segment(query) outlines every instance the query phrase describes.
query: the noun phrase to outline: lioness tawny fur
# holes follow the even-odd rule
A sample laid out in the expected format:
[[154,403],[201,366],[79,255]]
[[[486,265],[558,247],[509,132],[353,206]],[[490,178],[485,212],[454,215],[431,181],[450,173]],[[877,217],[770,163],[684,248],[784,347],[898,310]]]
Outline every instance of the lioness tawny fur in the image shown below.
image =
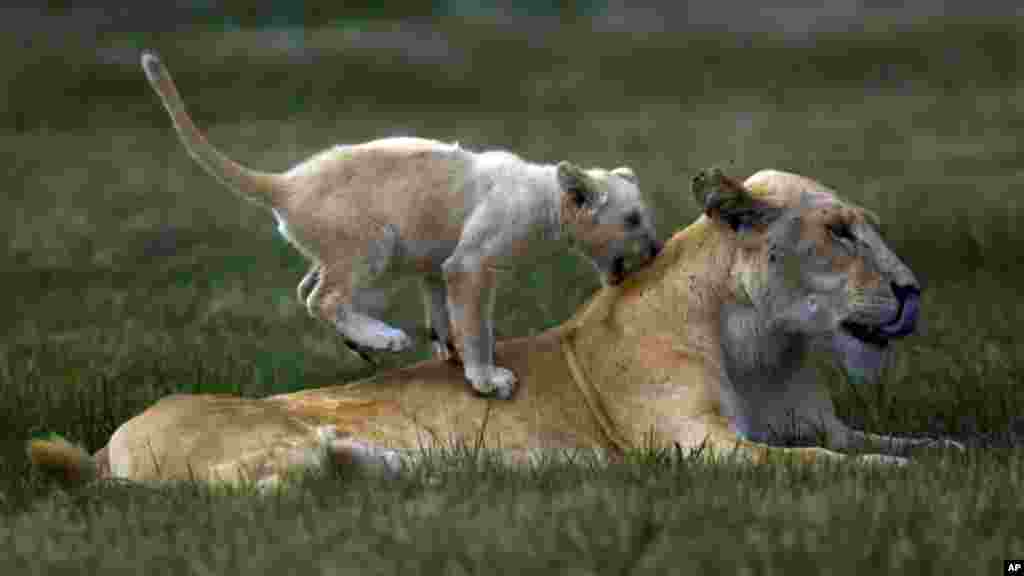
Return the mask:
[[691,191],[704,214],[670,238],[656,261],[617,286],[600,289],[571,319],[536,336],[498,342],[498,356],[521,376],[518,392],[510,401],[494,403],[468,392],[456,367],[436,359],[378,375],[366,380],[258,399],[219,395],[171,394],[122,424],[95,455],[58,438],[33,438],[26,447],[37,469],[73,485],[104,477],[144,482],[196,479],[276,488],[293,471],[334,469],[400,473],[434,447],[479,446],[514,465],[589,452],[613,459],[636,447],[676,448],[689,454],[724,455],[760,463],[779,458],[802,462],[849,461],[876,465],[903,465],[914,452],[927,448],[964,449],[952,439],[881,435],[854,428],[837,417],[830,389],[815,370],[811,348],[827,353],[851,375],[868,381],[879,374],[889,351],[917,328],[921,288],[913,272],[885,242],[876,215],[809,177],[763,169],[742,182],[710,169],[694,177]]
[[493,306],[496,268],[556,250],[564,240],[590,259],[610,285],[623,281],[627,256],[638,247],[643,263],[654,258],[660,249],[651,217],[639,193],[637,177],[629,167],[584,170],[566,161],[553,165],[532,164],[504,150],[475,153],[459,146],[426,139],[399,137],[330,148],[281,173],[260,172],[241,166],[212,146],[191,120],[168,72],[156,55],[146,51],[140,59],[147,78],[163,102],[186,149],[203,168],[246,199],[273,210],[281,234],[313,263],[297,289],[310,314],[334,325],[349,347],[365,358],[365,350],[403,351],[412,345],[407,334],[368,315],[357,305],[359,293],[398,276],[415,273],[421,277],[435,354],[448,360],[456,349],[463,363],[465,377],[477,392],[508,399],[515,387],[517,377],[510,370],[494,365]]

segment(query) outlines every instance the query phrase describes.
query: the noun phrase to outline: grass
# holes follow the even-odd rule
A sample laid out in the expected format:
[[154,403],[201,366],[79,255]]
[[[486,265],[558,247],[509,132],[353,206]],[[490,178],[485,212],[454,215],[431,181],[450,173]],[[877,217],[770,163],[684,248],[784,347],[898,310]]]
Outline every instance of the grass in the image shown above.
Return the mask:
[[[269,31],[192,31],[169,35],[109,34],[98,45],[71,38],[5,51],[6,115],[0,119],[0,146],[8,158],[7,209],[0,213],[8,247],[0,262],[6,298],[0,299],[0,387],[6,432],[0,439],[0,572],[21,574],[133,567],[157,573],[326,572],[524,573],[724,572],[791,573],[804,568],[833,573],[985,573],[1024,551],[1021,539],[1021,355],[1018,259],[1022,242],[1018,143],[1024,126],[1019,22],[941,21],[899,30],[872,23],[857,33],[821,35],[813,43],[768,36],[596,33],[577,28],[533,33],[488,25],[364,23],[364,29],[318,28],[292,34],[285,50]],[[134,60],[142,46],[160,50],[198,122],[227,153],[253,166],[280,170],[328,145],[394,134],[419,134],[478,147],[504,147],[538,160],[633,166],[658,210],[658,226],[666,236],[698,215],[686,185],[694,169],[722,162],[742,176],[769,165],[813,175],[882,215],[886,238],[925,283],[923,329],[902,345],[882,383],[854,388],[825,363],[821,367],[846,421],[881,432],[952,434],[973,446],[963,459],[928,458],[908,470],[884,472],[828,467],[701,465],[649,451],[618,467],[550,465],[533,471],[509,470],[464,455],[430,460],[419,474],[390,484],[359,477],[308,478],[293,492],[265,500],[188,485],[158,489],[104,484],[66,495],[30,473],[22,443],[34,433],[50,430],[98,449],[118,425],[170,391],[264,394],[335,384],[372,372],[347,354],[332,331],[308,318],[293,296],[306,264],[275,236],[272,219],[223,190],[185,155]],[[499,292],[499,337],[531,334],[565,319],[598,285],[587,264],[567,255],[512,273]],[[423,315],[414,281],[396,285],[385,318],[412,332]],[[412,353],[385,360],[384,369],[427,356],[424,344]],[[98,65],[96,52],[125,56]]]
[[1019,534],[1021,459],[987,455],[958,462],[930,461],[907,470],[890,472],[835,465],[813,470],[781,464],[753,467],[654,458],[606,467],[552,465],[529,472],[492,465],[473,466],[465,457],[437,465],[434,475],[422,474],[389,482],[359,477],[308,478],[294,490],[259,499],[243,491],[223,492],[186,484],[158,490],[122,485],[95,486],[72,494],[59,493],[41,502],[30,512],[0,523],[0,545],[5,548],[6,565],[26,574],[31,567],[51,574],[133,569],[155,574],[258,573],[501,573],[762,573],[827,572],[838,574],[889,573],[988,573],[1024,544]]

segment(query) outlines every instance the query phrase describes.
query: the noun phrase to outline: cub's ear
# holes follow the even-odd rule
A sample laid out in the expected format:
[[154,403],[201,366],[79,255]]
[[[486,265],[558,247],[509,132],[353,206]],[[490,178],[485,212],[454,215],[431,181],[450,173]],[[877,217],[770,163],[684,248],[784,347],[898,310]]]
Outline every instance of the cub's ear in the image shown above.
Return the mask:
[[724,222],[735,231],[741,231],[760,224],[766,224],[778,216],[780,210],[764,201],[755,197],[742,183],[726,175],[717,166],[701,171],[692,179],[691,188],[696,202],[703,207],[704,213],[710,218]]
[[556,166],[558,182],[563,194],[567,196],[572,204],[578,208],[594,211],[601,207],[607,200],[607,193],[599,188],[590,176],[581,168],[567,161],[562,161]]
[[635,185],[638,185],[638,178],[634,171],[630,167],[626,166],[620,166],[610,171],[610,173],[616,175],[629,181]]

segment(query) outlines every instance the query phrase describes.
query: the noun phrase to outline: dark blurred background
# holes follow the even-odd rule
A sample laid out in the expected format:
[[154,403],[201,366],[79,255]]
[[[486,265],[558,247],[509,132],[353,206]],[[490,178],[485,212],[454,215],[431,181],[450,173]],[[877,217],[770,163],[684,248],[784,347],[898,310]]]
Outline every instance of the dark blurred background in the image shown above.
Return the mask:
[[793,35],[855,28],[864,20],[881,18],[904,23],[935,17],[1012,17],[1021,13],[1021,8],[1013,3],[994,0],[960,1],[932,0],[913,0],[896,3],[867,0],[784,1],[770,0],[755,3],[741,0],[659,2],[614,0],[572,0],[556,3],[537,0],[485,2],[462,0],[434,1],[409,0],[391,3],[310,1],[306,0],[267,2],[193,0],[169,3],[103,2],[78,3],[65,1],[51,1],[40,7],[34,3],[7,3],[2,30],[11,33],[25,33],[46,28],[56,32],[97,30],[167,31],[202,22],[232,22],[243,26],[292,25],[318,27],[353,18],[399,19],[413,17],[484,17],[493,19],[542,18],[583,19],[601,27],[618,27],[633,30],[672,30],[677,32],[703,26],[735,31],[757,32],[781,29]]

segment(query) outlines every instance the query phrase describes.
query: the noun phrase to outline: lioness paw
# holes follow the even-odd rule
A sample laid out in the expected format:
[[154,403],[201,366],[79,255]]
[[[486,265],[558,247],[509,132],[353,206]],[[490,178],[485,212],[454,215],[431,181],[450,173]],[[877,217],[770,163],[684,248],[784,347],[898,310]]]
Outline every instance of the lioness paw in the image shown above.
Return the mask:
[[946,438],[928,438],[921,441],[920,447],[935,449],[940,449],[947,450],[952,449],[962,453],[966,450],[965,446],[960,442]]
[[512,396],[518,379],[513,372],[507,369],[495,366],[485,366],[474,370],[471,374],[467,374],[467,378],[475,391],[484,396],[494,397],[500,399],[508,399]]
[[866,454],[855,457],[857,462],[870,465],[885,466],[902,467],[909,464],[910,460],[906,458],[898,456],[885,454]]
[[948,439],[943,439],[942,442],[944,448],[951,448],[955,449],[959,452],[966,452],[966,446],[960,442]]

